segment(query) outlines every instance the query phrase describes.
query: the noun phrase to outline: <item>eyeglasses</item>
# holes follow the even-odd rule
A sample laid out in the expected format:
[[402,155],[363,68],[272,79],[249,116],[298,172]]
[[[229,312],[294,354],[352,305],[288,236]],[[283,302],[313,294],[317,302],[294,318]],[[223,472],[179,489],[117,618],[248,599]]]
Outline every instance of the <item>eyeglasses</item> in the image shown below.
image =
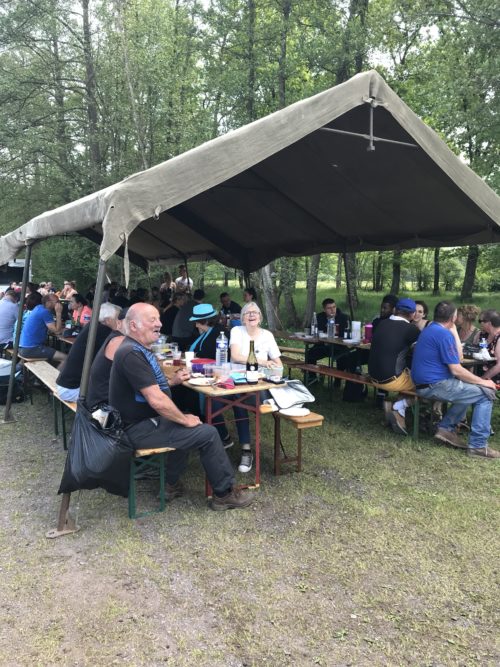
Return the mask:
[[481,323],[485,323],[489,322],[489,320],[481,319],[479,319],[478,322]]

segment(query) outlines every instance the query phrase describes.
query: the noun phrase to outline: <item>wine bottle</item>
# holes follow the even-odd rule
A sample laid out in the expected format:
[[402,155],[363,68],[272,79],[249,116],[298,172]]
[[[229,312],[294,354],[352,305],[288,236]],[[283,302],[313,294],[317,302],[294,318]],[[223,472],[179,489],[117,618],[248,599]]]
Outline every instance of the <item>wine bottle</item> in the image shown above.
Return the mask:
[[250,349],[246,364],[246,379],[249,384],[256,384],[258,381],[258,365],[257,358],[255,352],[254,345],[254,341],[250,339]]

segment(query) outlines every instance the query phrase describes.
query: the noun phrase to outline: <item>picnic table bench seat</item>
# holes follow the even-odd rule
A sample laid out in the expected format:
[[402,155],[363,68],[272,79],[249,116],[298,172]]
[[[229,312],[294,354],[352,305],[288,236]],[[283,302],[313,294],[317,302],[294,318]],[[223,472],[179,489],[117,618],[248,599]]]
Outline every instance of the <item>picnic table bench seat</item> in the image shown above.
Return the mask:
[[[273,411],[270,405],[264,404],[260,407],[260,414],[272,414],[274,421],[274,475],[277,476],[281,475],[281,465],[295,462],[297,472],[301,472],[302,466],[302,431],[306,429],[322,426],[324,420],[324,416],[320,414],[312,412],[304,416],[294,416],[282,414],[278,411]],[[281,420],[288,422],[297,432],[297,444],[296,455],[292,456],[287,455],[282,442],[281,430]]]

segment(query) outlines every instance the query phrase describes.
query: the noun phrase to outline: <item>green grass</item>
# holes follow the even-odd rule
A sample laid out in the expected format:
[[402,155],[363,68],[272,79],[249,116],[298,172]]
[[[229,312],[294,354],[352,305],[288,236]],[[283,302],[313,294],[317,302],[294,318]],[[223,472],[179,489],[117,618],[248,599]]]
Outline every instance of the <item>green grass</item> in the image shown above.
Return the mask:
[[[358,290],[359,305],[355,313],[356,318],[363,322],[370,321],[379,314],[381,299],[388,292],[375,293],[371,291]],[[331,284],[319,282],[316,297],[316,310],[321,310],[321,301],[328,297],[335,299],[339,306],[344,312],[349,313],[345,289],[335,290]],[[413,292],[401,290],[400,295],[409,297],[415,300],[422,300],[426,302],[429,308],[429,315],[432,319],[433,308],[438,302],[444,299],[453,300],[458,306],[460,302],[460,295],[453,293],[444,293],[439,296],[434,296],[429,292]],[[217,308],[220,302],[219,297],[221,292],[228,291],[236,302],[243,304],[242,293],[238,285],[235,283],[226,288],[219,286],[206,286],[207,300]],[[500,308],[500,293],[476,293],[471,301],[482,309],[491,308]],[[294,295],[295,305],[300,321],[305,310],[306,296],[305,286],[299,283]],[[280,316],[286,316],[281,307]]]
[[[304,472],[272,477],[271,418],[264,418],[263,477],[256,503],[248,510],[216,513],[207,509],[203,494],[203,478],[197,458],[193,456],[185,479],[187,494],[168,505],[165,513],[129,522],[125,500],[97,491],[73,495],[72,508],[81,526],[81,532],[52,542],[43,535],[55,523],[58,506],[57,489],[64,461],[61,442],[52,440],[51,419],[45,398],[37,394],[33,408],[28,404],[14,407],[18,422],[2,427],[0,443],[0,568],[0,665],[98,665],[103,664],[201,666],[322,665],[498,665],[500,658],[498,643],[498,484],[500,465],[483,461],[470,461],[463,453],[436,445],[426,436],[416,443],[387,431],[371,397],[362,404],[347,404],[319,387],[315,409],[326,416],[325,425],[304,435]],[[139,502],[144,506],[156,503],[157,485],[150,481],[140,485]],[[290,448],[296,433],[284,429],[284,443]],[[494,429],[500,431],[500,409],[495,405]],[[239,454],[237,445],[229,453],[236,463]]]

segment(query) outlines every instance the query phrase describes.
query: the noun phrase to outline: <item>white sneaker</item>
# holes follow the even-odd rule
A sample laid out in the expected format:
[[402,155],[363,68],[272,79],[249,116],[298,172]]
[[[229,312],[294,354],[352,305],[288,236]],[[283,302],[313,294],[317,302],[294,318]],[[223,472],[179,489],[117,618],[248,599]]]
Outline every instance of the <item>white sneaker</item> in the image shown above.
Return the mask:
[[251,450],[244,449],[242,451],[242,455],[240,463],[238,467],[238,471],[242,473],[248,473],[252,469],[253,459],[253,455]]

